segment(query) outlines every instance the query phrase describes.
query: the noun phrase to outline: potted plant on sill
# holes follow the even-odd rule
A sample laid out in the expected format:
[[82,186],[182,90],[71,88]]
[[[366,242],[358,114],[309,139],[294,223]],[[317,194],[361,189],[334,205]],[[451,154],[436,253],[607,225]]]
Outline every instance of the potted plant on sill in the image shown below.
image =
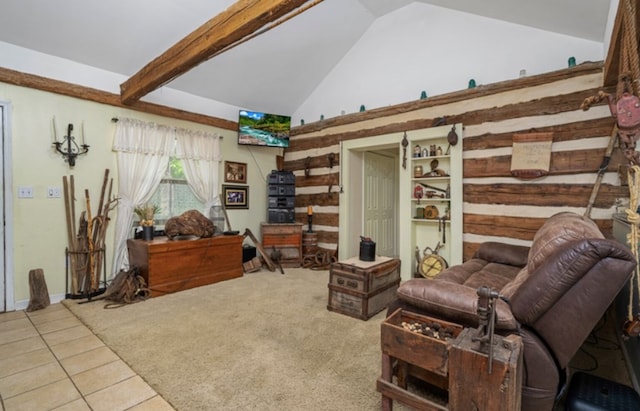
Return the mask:
[[143,233],[142,240],[149,241],[153,240],[154,224],[154,217],[157,212],[159,212],[159,206],[152,204],[147,203],[133,209],[135,213],[139,219],[139,225],[141,226]]

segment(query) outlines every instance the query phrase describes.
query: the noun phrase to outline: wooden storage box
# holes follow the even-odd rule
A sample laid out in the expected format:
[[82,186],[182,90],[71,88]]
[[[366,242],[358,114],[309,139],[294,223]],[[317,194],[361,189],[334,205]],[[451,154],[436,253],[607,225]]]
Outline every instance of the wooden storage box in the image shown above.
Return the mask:
[[138,268],[150,288],[152,297],[239,277],[243,276],[242,259],[242,245],[243,237],[239,235],[225,236],[227,235],[201,239],[169,240],[165,237],[157,237],[150,241],[130,239],[127,241],[130,264]]
[[[448,377],[448,350],[450,345],[463,329],[461,325],[444,321],[398,309],[383,322],[381,328],[381,345],[382,353],[445,377]],[[447,328],[452,330],[453,338],[448,341],[431,337],[406,329],[402,326],[403,322],[433,323],[437,323],[442,329]]]
[[387,307],[396,297],[396,293],[400,280],[400,260],[386,257],[378,257],[372,262],[365,262],[355,258],[332,264],[330,270],[328,306],[328,310],[337,312],[357,318],[367,320]]
[[302,266],[302,223],[276,224],[261,223],[261,228],[262,246],[267,254],[270,254],[274,248],[281,253],[280,263],[284,267],[294,268]]

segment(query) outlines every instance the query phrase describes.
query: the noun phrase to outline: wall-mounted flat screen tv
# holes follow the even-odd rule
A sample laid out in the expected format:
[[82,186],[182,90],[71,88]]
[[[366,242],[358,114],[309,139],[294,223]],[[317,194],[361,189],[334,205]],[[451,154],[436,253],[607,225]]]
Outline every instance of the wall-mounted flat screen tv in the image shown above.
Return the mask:
[[238,144],[243,145],[252,145],[272,147],[280,147],[285,148],[289,146],[289,136],[291,125],[291,116],[277,115],[259,112],[244,110],[240,110],[238,125],[239,123]]

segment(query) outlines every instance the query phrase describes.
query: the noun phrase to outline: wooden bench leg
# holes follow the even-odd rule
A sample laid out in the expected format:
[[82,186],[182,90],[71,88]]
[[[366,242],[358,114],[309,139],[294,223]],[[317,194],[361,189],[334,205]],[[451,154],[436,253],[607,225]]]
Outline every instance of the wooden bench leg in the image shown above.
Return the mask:
[[[383,353],[382,356],[381,377],[384,381],[392,382],[393,374],[392,370],[391,357]],[[393,400],[383,394],[382,397],[382,402],[381,407],[383,411],[392,411],[393,407]]]

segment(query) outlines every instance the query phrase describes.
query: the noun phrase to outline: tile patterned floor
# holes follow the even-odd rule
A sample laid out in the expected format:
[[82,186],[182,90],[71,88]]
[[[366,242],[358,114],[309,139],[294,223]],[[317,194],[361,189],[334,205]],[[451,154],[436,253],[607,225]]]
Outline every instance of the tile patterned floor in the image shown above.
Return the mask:
[[0,314],[0,410],[11,411],[85,410],[132,411],[170,411],[175,409],[161,397],[139,376],[86,327],[63,304],[53,304],[45,309],[33,312],[19,311]]

